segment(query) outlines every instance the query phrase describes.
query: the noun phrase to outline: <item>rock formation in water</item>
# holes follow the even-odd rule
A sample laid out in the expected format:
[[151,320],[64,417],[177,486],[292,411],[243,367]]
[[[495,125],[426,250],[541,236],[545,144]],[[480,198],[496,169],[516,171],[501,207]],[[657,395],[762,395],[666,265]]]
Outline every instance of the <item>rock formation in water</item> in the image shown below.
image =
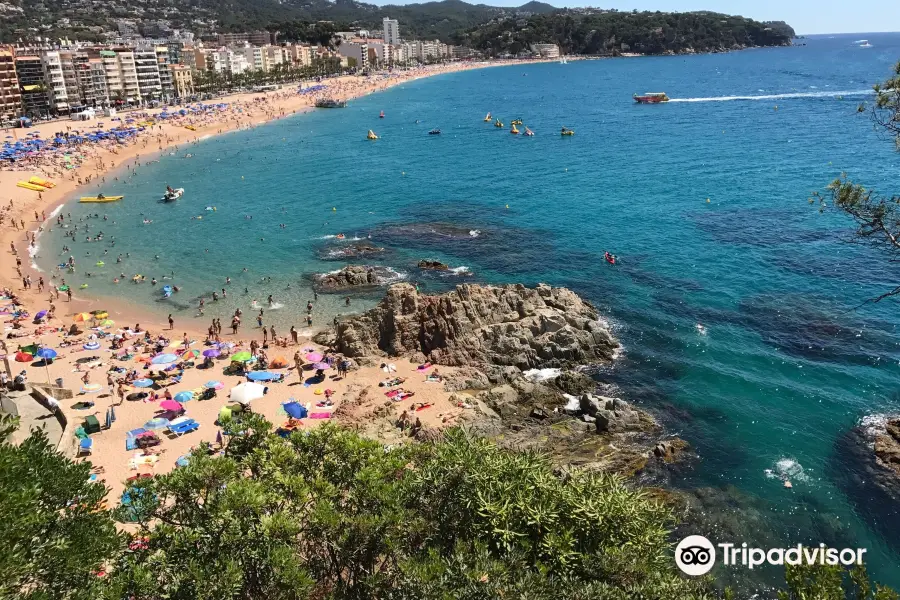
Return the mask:
[[444,295],[421,295],[411,284],[392,285],[383,300],[372,310],[339,323],[336,333],[335,348],[351,358],[385,353],[392,356],[406,356],[452,366],[474,366],[491,365],[525,370],[534,368],[565,367],[609,361],[618,345],[594,307],[569,290],[541,284],[532,289],[521,285],[487,286],[464,284]]
[[383,253],[386,250],[382,247],[377,247],[367,242],[362,242],[338,248],[333,247],[327,248],[320,252],[320,257],[324,260],[342,260],[356,258],[363,258]]
[[418,261],[417,266],[419,269],[430,270],[445,271],[449,270],[449,266],[445,264],[435,260],[430,260],[425,259]]
[[[643,480],[657,482],[665,473],[667,464],[689,455],[685,441],[667,437],[651,415],[618,398],[595,395],[597,382],[572,368],[609,361],[618,345],[594,307],[569,290],[542,285],[530,289],[520,285],[495,286],[461,285],[444,295],[422,295],[410,284],[391,285],[384,299],[374,309],[338,323],[336,333],[326,341],[337,351],[360,361],[380,360],[385,354],[456,367],[452,374],[445,374],[445,387],[456,405],[471,407],[464,418],[465,426],[508,447],[545,451],[562,466],[573,465],[634,475],[640,473]],[[540,382],[526,377],[524,370],[560,368],[559,375]]]
[[337,291],[352,288],[368,286],[377,286],[381,281],[379,274],[379,270],[375,267],[350,265],[337,271],[320,275],[315,278],[314,283],[315,287],[320,291]]

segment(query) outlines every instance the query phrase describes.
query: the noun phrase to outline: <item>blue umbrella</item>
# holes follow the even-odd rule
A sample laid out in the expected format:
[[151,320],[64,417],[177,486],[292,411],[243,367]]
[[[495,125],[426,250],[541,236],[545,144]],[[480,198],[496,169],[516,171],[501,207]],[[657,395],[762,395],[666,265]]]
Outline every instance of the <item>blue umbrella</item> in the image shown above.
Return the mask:
[[151,364],[159,365],[164,364],[172,363],[177,361],[178,357],[174,354],[165,353],[167,354],[160,354],[156,356],[151,360]]
[[188,454],[180,456],[176,461],[176,466],[179,467],[184,467],[188,465],[189,463],[190,453],[188,453]]
[[106,411],[105,420],[105,425],[106,429],[110,429],[112,422],[111,417],[109,409]]
[[47,360],[51,360],[57,358],[57,352],[50,348],[43,347],[37,351],[36,356],[41,359]]
[[247,375],[247,378],[252,381],[270,381],[279,378],[279,375],[274,373],[263,371],[255,371],[257,372],[252,372]]
[[191,391],[183,391],[178,393],[174,396],[174,400],[178,402],[186,402],[192,400],[194,397],[194,393]]
[[138,379],[133,382],[133,386],[140,388],[146,388],[150,387],[155,383],[151,379],[145,378],[141,378],[143,379]]
[[114,406],[111,406],[110,408],[110,412],[111,422],[115,422],[116,420],[116,418]]

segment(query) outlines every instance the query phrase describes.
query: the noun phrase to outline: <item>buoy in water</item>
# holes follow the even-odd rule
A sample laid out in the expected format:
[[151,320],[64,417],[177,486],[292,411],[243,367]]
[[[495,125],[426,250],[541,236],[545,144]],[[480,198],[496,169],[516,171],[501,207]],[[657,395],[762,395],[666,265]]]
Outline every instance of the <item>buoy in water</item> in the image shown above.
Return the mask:
[[509,209],[509,205],[507,203],[506,208],[507,209]]
[[335,211],[336,211],[336,207],[333,207],[332,210]]
[[706,201],[708,203],[712,202],[711,201],[710,198],[707,198]]

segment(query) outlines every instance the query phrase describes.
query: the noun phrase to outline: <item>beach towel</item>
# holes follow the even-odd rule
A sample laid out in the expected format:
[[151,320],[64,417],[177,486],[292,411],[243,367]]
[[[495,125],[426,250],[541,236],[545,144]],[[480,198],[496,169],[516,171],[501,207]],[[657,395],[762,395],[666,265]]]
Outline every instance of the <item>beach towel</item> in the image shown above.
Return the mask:
[[306,418],[308,413],[305,407],[296,402],[287,402],[282,404],[283,409],[287,415],[295,419],[299,419]]
[[324,412],[315,412],[317,413],[313,413],[309,414],[309,418],[312,419],[330,419],[332,415],[330,414],[332,413]]
[[416,408],[415,411],[418,412],[429,408],[433,406],[432,404],[425,404],[421,406]]
[[420,372],[423,372],[429,369],[433,366],[431,363],[425,363],[425,364],[418,366],[416,370]]

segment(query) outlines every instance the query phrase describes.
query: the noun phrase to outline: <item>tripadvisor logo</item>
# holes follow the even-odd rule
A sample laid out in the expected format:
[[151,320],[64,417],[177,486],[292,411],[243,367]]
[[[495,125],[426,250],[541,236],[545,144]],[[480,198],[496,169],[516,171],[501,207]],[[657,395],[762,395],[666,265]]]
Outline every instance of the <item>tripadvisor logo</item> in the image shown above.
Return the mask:
[[749,547],[747,543],[737,545],[733,543],[720,543],[714,546],[710,540],[703,536],[691,535],[680,541],[675,550],[675,563],[681,571],[690,576],[700,576],[710,572],[717,560],[717,547],[721,564],[728,566],[740,566],[750,569],[763,565],[842,565],[847,566],[863,564],[863,555],[867,550],[863,548],[827,548],[823,543],[815,547],[799,545],[789,548],[777,548],[765,549]]

